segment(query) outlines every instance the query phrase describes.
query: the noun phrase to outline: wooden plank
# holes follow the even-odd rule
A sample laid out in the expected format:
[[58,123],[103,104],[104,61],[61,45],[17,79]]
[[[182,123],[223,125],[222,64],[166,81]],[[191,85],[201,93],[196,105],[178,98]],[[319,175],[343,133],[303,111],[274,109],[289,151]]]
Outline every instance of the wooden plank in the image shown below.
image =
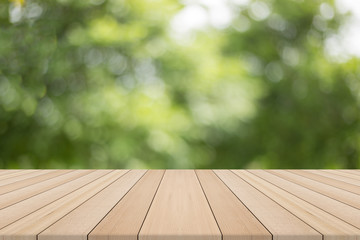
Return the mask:
[[216,219],[223,236],[223,240],[272,240],[272,235],[267,230],[256,218],[217,176],[210,170],[195,170],[208,201]]
[[139,234],[139,240],[163,240],[161,239],[172,240],[221,240],[221,234],[210,208],[204,195],[194,170],[167,170],[164,175],[163,179]]
[[96,227],[91,232],[88,237],[89,240],[137,240],[137,237],[146,215],[150,207],[152,200],[154,197],[165,171],[163,170],[149,170],[139,181]]
[[358,186],[360,186],[360,180],[357,180],[342,176],[336,174],[323,171],[315,170],[305,170],[315,174],[326,177],[340,181],[350,184]]
[[353,180],[360,181],[360,176],[337,170],[323,170],[320,172],[326,172],[337,175],[345,177],[349,179],[349,180]]
[[332,186],[348,191],[353,193],[360,194],[360,187],[340,181],[330,178],[318,175],[317,174],[302,170],[287,170],[290,172],[319,182]]
[[17,177],[22,175],[31,174],[29,173],[40,171],[38,170],[23,170],[21,171],[16,171],[9,174],[4,175],[0,176],[0,180],[2,183],[5,179],[9,179]]
[[0,240],[77,240],[223,240],[360,240],[360,187],[351,183],[358,181],[360,171],[338,170],[252,170],[246,171],[212,170],[157,170],[153,171],[139,170],[41,170],[13,171],[0,170],[0,177],[5,177],[0,183]]
[[353,170],[344,169],[340,169],[342,170],[338,170],[344,172],[358,176],[360,176],[360,171],[355,170],[351,169]]
[[19,202],[39,194],[47,191],[63,184],[79,178],[94,171],[95,170],[75,170],[77,171],[70,172],[63,175],[46,180],[30,186],[0,195],[0,209],[2,209]]
[[34,176],[30,178],[28,178],[24,180],[11,183],[4,186],[0,186],[0,195],[6,193],[22,188],[28,186],[41,182],[54,177],[62,175],[69,172],[74,171],[72,170],[55,170],[48,172],[44,171],[43,174],[39,174],[38,176]]
[[[71,212],[41,233],[38,237],[39,240],[87,240],[88,235],[110,211],[136,183],[141,177],[145,174],[146,170],[132,170],[97,194],[93,197]],[[27,231],[26,235],[34,235],[37,233],[32,229],[31,233]],[[36,229],[39,224],[36,224]]]
[[272,234],[274,240],[286,240],[293,239],[292,237],[297,240],[322,240],[322,235],[296,217],[277,203],[240,178],[230,171],[226,170],[213,170],[216,174],[243,203]]
[[40,176],[48,173],[56,171],[57,170],[40,170],[42,171],[38,171],[30,172],[26,174],[10,178],[0,181],[0,187],[2,187],[11,184],[23,181],[26,181],[34,177]]
[[[116,170],[110,172],[104,176],[97,179],[63,197],[24,217],[0,230],[0,234],[3,240],[12,240],[16,239],[27,240],[36,240],[39,233],[51,225],[83,203],[105,188],[128,172],[127,170]],[[87,209],[90,213],[93,209]],[[87,219],[81,219],[82,223]]]
[[269,170],[267,171],[282,178],[302,186],[322,194],[354,207],[360,209],[360,195],[328,185],[296,174],[287,171],[279,170]]
[[331,239],[334,240],[348,240],[350,239],[355,240],[360,237],[360,229],[357,228],[324,211],[301,199],[264,180],[244,170],[234,170],[233,172],[253,186],[260,190],[264,194],[271,198],[283,207],[314,228],[322,234],[325,240]]
[[0,177],[5,175],[17,172],[22,171],[22,170],[15,169],[7,170],[2,169],[0,173]]
[[313,205],[327,212],[360,229],[360,210],[348,205],[333,199],[294,183],[286,180],[263,170],[249,170],[249,172],[280,188],[297,197],[304,200]]
[[1,169],[0,176],[8,174],[10,174],[18,172],[22,172],[25,170],[21,169]]
[[12,205],[6,208],[0,209],[0,229],[39,209],[64,196],[74,191],[95,180],[109,173],[109,171],[105,170],[98,170],[86,175],[81,177],[77,179],[54,188],[50,190],[37,195],[25,200]]

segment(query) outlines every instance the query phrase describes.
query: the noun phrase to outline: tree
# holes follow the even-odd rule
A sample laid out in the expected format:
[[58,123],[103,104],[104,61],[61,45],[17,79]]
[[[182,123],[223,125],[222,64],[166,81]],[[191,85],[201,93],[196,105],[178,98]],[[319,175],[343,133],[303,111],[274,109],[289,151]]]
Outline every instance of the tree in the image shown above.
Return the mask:
[[142,1],[94,0],[77,1],[67,0],[27,0],[0,4],[0,166],[4,168],[141,168],[233,168],[256,167],[289,168],[347,167],[355,168],[360,166],[358,60],[354,58],[342,63],[334,61],[324,53],[324,42],[331,34],[335,34],[346,17],[337,12],[332,2],[284,0],[252,1],[245,5],[238,5],[233,2],[228,3],[234,14],[234,18],[230,26],[224,29],[208,26],[192,33],[190,40],[184,43],[172,37],[170,26],[171,18],[185,6],[174,0]]

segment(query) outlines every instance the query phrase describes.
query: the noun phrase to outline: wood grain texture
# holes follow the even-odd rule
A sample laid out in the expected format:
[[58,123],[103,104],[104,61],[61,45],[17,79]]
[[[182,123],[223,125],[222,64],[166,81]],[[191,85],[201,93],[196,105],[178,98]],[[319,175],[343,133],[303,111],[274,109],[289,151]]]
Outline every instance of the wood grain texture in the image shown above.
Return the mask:
[[208,201],[216,219],[222,234],[224,240],[235,240],[239,239],[244,240],[271,240],[272,236],[267,230],[256,218],[213,172],[210,170],[197,170],[196,172]]
[[137,240],[138,234],[160,183],[165,171],[163,170],[149,170],[129,192],[110,212],[94,229],[89,235],[89,240]]
[[315,192],[297,184],[290,182],[270,173],[266,172],[263,170],[249,170],[249,172],[280,188],[293,195],[327,212],[360,229],[360,210],[316,192]]
[[355,193],[360,195],[360,187],[355,185],[340,181],[313,173],[303,170],[288,170],[289,172],[294,173],[298,175],[303,176],[316,181],[345,190],[350,192]]
[[324,211],[295,196],[272,184],[244,170],[233,170],[240,177],[269,197],[286,209],[311,226],[323,235],[325,240],[350,240],[348,239],[357,240],[360,236],[360,229],[357,228]]
[[75,170],[77,171],[72,171],[62,175],[34,184],[30,186],[0,195],[0,209],[2,209],[31,197],[47,191],[63,184],[79,178],[94,171],[95,170]]
[[145,173],[145,170],[132,170],[108,186],[78,207],[54,224],[41,233],[38,237],[39,240],[87,240],[88,235],[97,225],[134,185]]
[[[27,215],[3,228],[0,231],[0,236],[3,236],[2,240],[37,240],[37,235],[64,216],[105,188],[118,179],[128,171],[126,170],[116,170],[109,172],[107,171],[105,175],[93,181],[57,200],[28,215]],[[87,220],[85,219],[81,219],[81,223]]]
[[322,172],[326,172],[337,175],[345,177],[349,179],[349,180],[354,179],[352,180],[360,181],[360,176],[356,175],[346,172],[334,170],[322,170]]
[[340,170],[336,170],[339,171],[344,172],[355,175],[360,176],[360,171],[358,170],[350,169],[352,170],[346,169],[342,169]]
[[230,171],[226,170],[213,170],[219,177],[246,206],[260,221],[270,232],[273,236],[273,240],[287,240],[291,239],[302,240],[322,240],[322,235],[278,204],[274,201],[240,178]]
[[204,195],[194,170],[167,170],[165,174],[139,234],[139,240],[178,240],[182,239],[187,240],[221,240],[221,234],[210,208]]
[[4,208],[0,210],[0,229],[31,213],[72,192],[97,179],[110,172],[103,170],[98,170],[86,175],[81,177],[77,179],[54,188],[50,190],[37,195],[19,202],[8,207]]
[[4,174],[0,176],[0,180],[1,182],[2,183],[7,180],[10,180],[12,178],[16,178],[16,177],[24,175],[24,176],[33,172],[37,172],[40,170],[24,170],[20,171],[15,171],[8,174]]
[[343,176],[329,172],[321,170],[308,170],[309,172],[322,176],[333,179],[340,181],[360,187],[360,180],[358,180]]
[[12,170],[6,170],[2,169],[0,173],[0,177],[5,175],[13,173],[23,171],[21,170],[16,170],[10,169]]
[[360,209],[360,195],[325,184],[293,173],[287,171],[277,170],[269,170],[267,171],[282,178],[297,184],[324,195],[337,200],[341,202],[345,203],[358,209]]
[[27,173],[19,176],[13,177],[0,181],[0,187],[6,186],[10,184],[17,183],[24,181],[26,181],[34,177],[40,176],[49,173],[56,171],[57,170],[44,170],[42,171],[36,171]]
[[357,184],[360,179],[360,170],[6,170],[0,169],[0,240],[181,240],[360,240],[360,188]]
[[24,187],[33,185],[39,182],[45,181],[45,180],[53,178],[57,176],[59,176],[72,171],[73,170],[56,170],[48,172],[45,171],[40,174],[36,176],[35,176],[11,183],[1,186],[0,187],[0,195],[6,193],[19,189]]

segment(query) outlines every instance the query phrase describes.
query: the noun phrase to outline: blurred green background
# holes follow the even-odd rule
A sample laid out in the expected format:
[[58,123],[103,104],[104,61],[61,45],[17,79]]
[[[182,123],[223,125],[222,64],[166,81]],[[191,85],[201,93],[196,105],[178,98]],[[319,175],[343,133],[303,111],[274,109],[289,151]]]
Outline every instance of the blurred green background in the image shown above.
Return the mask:
[[340,57],[332,52],[341,28],[352,14],[339,10],[331,0],[226,0],[221,1],[131,0],[48,0],[6,1],[0,2],[0,168],[360,168],[360,58],[351,55]]

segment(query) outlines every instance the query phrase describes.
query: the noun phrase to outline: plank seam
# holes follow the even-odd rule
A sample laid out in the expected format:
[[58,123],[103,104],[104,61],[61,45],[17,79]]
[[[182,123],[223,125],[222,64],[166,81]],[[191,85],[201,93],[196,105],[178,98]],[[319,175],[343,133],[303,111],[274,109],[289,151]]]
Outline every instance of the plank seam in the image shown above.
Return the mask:
[[[74,172],[74,170],[70,170],[68,171],[63,173],[57,176],[49,178],[49,179],[44,180],[34,183],[31,185],[26,186],[18,188],[18,189],[11,190],[11,191],[0,194],[0,196],[6,194],[10,193],[14,191],[20,190],[24,188],[32,186],[32,185],[47,181],[48,180],[54,179],[54,178],[62,176],[72,172]],[[22,181],[28,180],[30,179],[26,179],[24,180],[19,180]],[[9,183],[11,184],[3,185],[6,186],[14,183]],[[37,177],[36,175],[34,178]],[[50,173],[45,173],[48,174]],[[41,174],[40,176],[42,176]],[[17,183],[16,181],[15,183]],[[3,187],[2,185],[1,187]]]
[[161,178],[161,180],[160,180],[156,190],[152,199],[145,215],[140,227],[138,232],[137,235],[137,240],[139,240],[139,236],[142,228],[149,212],[154,200],[159,188],[161,184],[163,179],[166,172],[166,170],[164,170],[164,172]]
[[[339,183],[343,183],[348,184],[355,187],[359,187],[358,186],[348,183],[338,180],[330,178],[320,175],[318,175],[314,173],[308,172],[310,174],[316,176],[314,177],[318,176],[330,179],[331,180],[338,181]],[[339,189],[342,190],[355,194],[359,195],[358,193],[350,191],[351,190],[344,189],[340,187],[325,183],[325,182],[318,181],[318,182],[320,182],[328,185]],[[302,175],[295,172],[290,172],[289,170],[285,170],[288,171],[290,173],[296,174],[296,175],[304,177],[314,181],[316,181],[318,180],[313,179],[309,177],[306,177]]]
[[[271,238],[272,240],[274,239],[273,236],[272,232],[260,221],[257,217],[243,202],[224,181],[218,176],[214,170],[212,170],[216,176],[232,193],[241,203],[258,221],[268,232],[271,236]],[[227,170],[230,172],[231,172],[228,168]]]
[[286,208],[270,197],[264,193],[259,189],[254,186],[250,183],[241,177],[231,170],[231,172],[239,178],[241,179],[250,185],[265,196],[269,199],[274,202],[278,205],[284,209],[292,215],[298,219],[302,222],[307,225],[315,231],[319,233],[322,237],[323,240],[324,240],[324,235],[316,229],[306,222],[290,211]]
[[340,169],[342,170],[338,170],[342,172],[351,174],[355,176],[359,176],[358,173],[357,175],[354,169],[353,169],[349,171],[345,171],[349,169]]
[[[288,180],[288,179],[282,177],[275,174],[270,171],[263,170],[266,171],[268,173],[278,177],[282,179],[290,182],[297,185],[307,189],[311,191],[315,192],[329,198],[344,204],[354,208],[360,210],[360,208],[353,206],[347,203],[340,200],[334,198],[330,196],[328,196],[318,191],[302,185],[297,183],[292,180]],[[334,187],[333,186],[323,183],[324,184],[330,187]],[[307,179],[310,180],[317,182],[316,181],[311,179]],[[338,190],[342,190],[348,192],[348,191],[341,189]],[[291,172],[288,173],[292,174]],[[353,194],[355,194],[354,192]]]
[[[300,199],[315,207],[320,210],[325,212],[335,217],[341,221],[346,223],[360,230],[360,228],[356,226],[353,225],[353,224],[346,221],[333,214],[318,206],[317,206],[301,197],[299,197],[285,189],[279,186],[278,186],[271,182],[267,180],[262,177],[256,175],[247,170],[245,170],[254,176],[263,180],[278,188],[279,188],[295,197],[296,198]],[[293,184],[295,184],[302,187],[302,186],[295,183]],[[327,196],[326,196],[324,197],[331,198]],[[289,181],[285,179],[283,179],[286,181]],[[355,207],[349,206],[353,208]],[[308,190],[312,191],[311,189]],[[333,200],[335,200],[334,198]]]
[[196,176],[201,188],[203,193],[205,197],[209,207],[211,211],[217,225],[221,235],[221,240],[223,240],[223,234],[216,218],[212,208],[206,194],[204,190],[201,182],[199,178],[196,170],[194,170]]
[[10,174],[15,173],[20,171],[21,170],[10,171],[4,170],[4,172],[0,173],[0,177]]
[[[88,240],[89,238],[89,236],[93,230],[97,227],[104,218],[117,206],[124,197],[128,194],[131,189],[133,189],[136,184],[143,178],[148,171],[147,169],[144,174],[136,181],[116,203],[101,219],[89,232],[86,237]],[[124,174],[119,178],[116,181],[131,171],[130,169],[128,172]],[[84,204],[86,202],[85,200]]]
[[[52,171],[47,170],[46,169],[44,173],[43,171],[39,171],[39,175],[32,176],[28,177],[30,176],[25,176],[25,178],[12,182],[2,185],[0,185],[0,187],[5,187],[9,185],[14,184],[21,182],[30,180],[34,178],[43,176],[47,174],[49,174],[53,172],[56,172],[57,170],[50,172]],[[34,173],[38,173],[36,172],[32,172],[29,174]],[[46,171],[48,171],[47,173]]]
[[[355,176],[359,176],[359,173],[358,175],[356,169],[339,169],[339,171],[346,173],[347,173],[351,174]],[[347,171],[348,170],[350,171]]]
[[[333,171],[328,171],[322,170],[322,172],[323,172],[335,175],[336,176],[345,177],[343,178],[348,178],[348,180],[354,180],[359,181],[359,176],[351,174],[353,176],[348,176],[347,174],[349,173],[345,172]],[[341,173],[345,174],[345,176],[341,174]]]
[[[320,176],[333,180],[344,183],[352,185],[358,187],[360,187],[359,185],[356,185],[342,180],[336,179],[337,175],[339,177],[343,177],[345,176],[341,176],[336,174],[332,174],[333,176],[333,177],[319,174],[317,174],[321,172],[309,172],[312,173],[316,175]],[[325,172],[323,173],[327,173],[329,172]],[[334,176],[336,178],[333,178]],[[353,180],[351,179],[350,179],[348,180]],[[331,174],[330,172],[329,174]]]
[[14,175],[16,176],[8,176],[2,179],[1,180],[1,181],[5,180],[9,180],[9,179],[18,177],[23,176],[25,176],[34,172],[36,172],[40,170],[36,170],[32,171],[24,173],[20,173],[20,175],[15,175],[20,172],[15,172]]
[[[59,187],[72,181],[77,180],[75,179],[68,181],[54,187],[53,187],[50,189],[40,192],[36,194],[23,199],[17,202],[15,202],[3,208],[0,207],[0,211],[1,210],[21,202],[31,198],[43,193],[51,190],[57,187]],[[82,176],[79,177],[83,177],[95,171],[92,171]],[[73,190],[75,191],[78,189]],[[70,191],[69,195],[71,193]],[[52,179],[47,179],[50,180]],[[94,181],[97,179],[93,180]],[[59,177],[58,175],[57,177]],[[55,176],[54,178],[56,178]],[[43,182],[45,182],[44,180]],[[89,183],[91,183],[90,181]],[[64,196],[66,196],[65,194]]]
[[[56,201],[66,196],[83,187],[88,184],[93,182],[105,176],[111,172],[113,171],[110,171],[110,172],[103,175],[93,180],[82,186],[78,188],[77,188],[61,197],[58,198],[53,201],[49,202],[48,204],[44,205],[38,209],[35,210],[27,214],[12,222],[8,224],[1,228],[0,229],[2,229],[6,227],[23,218],[37,211],[50,204],[51,204]],[[23,201],[20,201],[17,203],[21,202]],[[7,207],[13,206],[11,205]],[[86,176],[85,174],[84,176]],[[60,184],[59,186],[61,186]],[[37,196],[36,194],[35,196]]]
[[[37,234],[36,235],[36,239],[38,240],[38,235],[39,235],[47,229],[56,223],[69,214],[82,205],[86,202],[88,201],[95,196],[100,192],[112,184],[119,179],[131,171],[128,170],[128,171],[124,173],[124,174],[120,176],[110,183],[103,187],[103,188],[93,195],[76,207],[70,211],[54,222]],[[110,171],[108,172],[110,173],[104,174],[106,175],[99,177],[101,178],[112,172],[114,172],[114,170]],[[93,181],[86,184],[87,185],[93,182]],[[98,177],[96,180],[99,179]],[[85,186],[84,184],[83,188]]]

